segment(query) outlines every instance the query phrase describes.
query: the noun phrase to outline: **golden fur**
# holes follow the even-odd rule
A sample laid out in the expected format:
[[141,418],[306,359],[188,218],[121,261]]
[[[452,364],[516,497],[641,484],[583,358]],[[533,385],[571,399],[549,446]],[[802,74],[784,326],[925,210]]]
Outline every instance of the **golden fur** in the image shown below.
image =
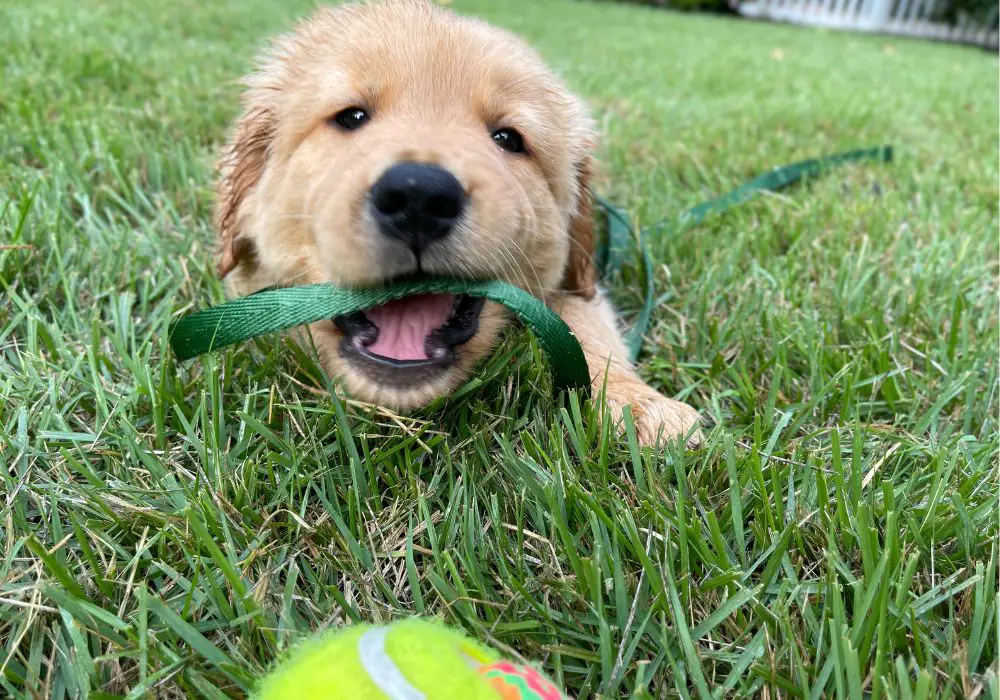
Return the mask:
[[[402,159],[434,163],[452,172],[466,191],[470,205],[444,250],[421,260],[421,268],[428,273],[506,280],[549,302],[578,334],[599,389],[607,381],[608,405],[614,418],[631,403],[642,442],[692,433],[698,416],[690,407],[666,398],[645,384],[629,364],[610,305],[597,290],[591,257],[594,245],[588,187],[595,130],[585,107],[523,42],[509,33],[418,0],[381,1],[319,10],[287,36],[279,38],[248,82],[244,110],[223,153],[218,190],[219,270],[234,294],[247,294],[267,286],[330,282],[345,286],[371,286],[411,272],[413,263],[378,232],[366,207],[369,189],[386,168]],[[405,411],[455,389],[491,349],[507,319],[504,308],[488,302],[475,337],[458,348],[457,362],[420,386],[402,389],[377,383],[348,364],[339,353],[340,331],[328,320],[309,327],[324,366],[355,397]],[[357,105],[371,112],[371,121],[358,131],[341,132],[327,123],[333,114]],[[524,136],[529,152],[515,155],[499,149],[489,134],[498,128],[515,128]]]

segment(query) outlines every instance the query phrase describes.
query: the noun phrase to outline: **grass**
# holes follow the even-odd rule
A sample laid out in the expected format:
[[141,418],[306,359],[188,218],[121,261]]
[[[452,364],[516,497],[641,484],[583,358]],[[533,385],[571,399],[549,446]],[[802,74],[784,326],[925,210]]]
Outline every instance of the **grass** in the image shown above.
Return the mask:
[[[0,464],[0,693],[16,697],[240,697],[280,651],[319,627],[434,614],[509,653],[536,660],[577,697],[998,697],[998,136],[997,57],[973,49],[692,16],[608,3],[460,0],[455,6],[523,32],[593,105],[603,130],[601,191],[649,224],[777,164],[837,150],[889,142],[898,147],[895,164],[853,166],[653,242],[659,300],[641,368],[651,383],[698,406],[711,424],[705,448],[690,452],[642,450],[601,430],[586,402],[552,400],[534,342],[514,333],[467,388],[416,416],[400,417],[337,397],[311,355],[276,337],[180,366],[166,352],[168,320],[223,297],[212,272],[211,179],[213,153],[236,109],[237,79],[263,40],[309,8],[311,1],[265,2],[42,0],[4,6],[0,32]],[[626,313],[640,301],[631,271],[611,286]]]

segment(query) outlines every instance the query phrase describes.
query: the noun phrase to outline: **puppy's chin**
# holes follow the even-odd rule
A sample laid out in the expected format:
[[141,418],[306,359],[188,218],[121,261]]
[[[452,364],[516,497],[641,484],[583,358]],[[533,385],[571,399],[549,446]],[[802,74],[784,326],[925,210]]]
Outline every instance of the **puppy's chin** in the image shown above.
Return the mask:
[[377,354],[386,351],[389,340],[374,341],[369,337],[358,338],[358,329],[340,319],[312,324],[309,329],[324,370],[339,382],[352,398],[402,412],[418,409],[441,397],[448,395],[470,378],[479,364],[493,349],[509,316],[505,307],[486,301],[478,315],[475,332],[462,342],[448,348],[447,358],[398,359]]

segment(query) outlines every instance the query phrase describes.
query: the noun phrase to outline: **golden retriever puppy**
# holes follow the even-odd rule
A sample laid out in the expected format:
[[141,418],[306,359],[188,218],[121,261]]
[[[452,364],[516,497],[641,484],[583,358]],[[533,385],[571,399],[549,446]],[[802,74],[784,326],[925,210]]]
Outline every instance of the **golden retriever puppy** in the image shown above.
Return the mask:
[[[523,42],[509,33],[418,0],[385,0],[320,10],[286,36],[279,38],[247,81],[244,110],[222,155],[217,217],[221,248],[218,270],[234,294],[247,294],[268,286],[327,282],[361,288],[420,273],[508,281],[547,301],[573,329],[582,344],[598,390],[606,383],[611,418],[631,404],[641,441],[692,434],[698,416],[690,407],[665,397],[644,383],[631,367],[611,307],[596,287],[592,256],[594,245],[588,187],[594,131],[586,109]],[[325,369],[356,398],[400,410],[413,409],[457,388],[493,346],[508,318],[504,307],[478,299],[442,294],[414,296],[364,312],[312,324],[308,330]]]

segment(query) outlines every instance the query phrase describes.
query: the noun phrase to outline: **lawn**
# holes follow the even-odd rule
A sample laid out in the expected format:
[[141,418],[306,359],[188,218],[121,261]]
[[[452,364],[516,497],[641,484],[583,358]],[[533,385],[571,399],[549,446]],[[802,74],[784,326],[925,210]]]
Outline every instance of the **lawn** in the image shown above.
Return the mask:
[[[837,150],[892,142],[895,163],[853,165],[777,195],[764,196],[689,230],[655,236],[657,306],[640,369],[651,384],[698,407],[708,424],[705,447],[690,452],[640,450],[601,431],[589,403],[553,399],[535,341],[513,332],[471,385],[414,416],[399,416],[336,397],[313,358],[276,336],[183,365],[170,359],[165,334],[170,319],[224,298],[213,272],[212,160],[237,107],[238,79],[266,38],[309,9],[312,0],[40,0],[3,4],[0,26],[0,452],[0,695],[19,697],[241,697],[274,656],[312,630],[359,621],[387,621],[416,612],[436,615],[507,652],[536,660],[577,697],[998,697],[998,217],[998,58],[975,49],[676,14],[627,4],[528,0],[460,0],[454,5],[525,34],[593,107],[602,129],[600,192],[651,224],[778,164]],[[630,271],[610,284],[626,315],[639,305]]]

